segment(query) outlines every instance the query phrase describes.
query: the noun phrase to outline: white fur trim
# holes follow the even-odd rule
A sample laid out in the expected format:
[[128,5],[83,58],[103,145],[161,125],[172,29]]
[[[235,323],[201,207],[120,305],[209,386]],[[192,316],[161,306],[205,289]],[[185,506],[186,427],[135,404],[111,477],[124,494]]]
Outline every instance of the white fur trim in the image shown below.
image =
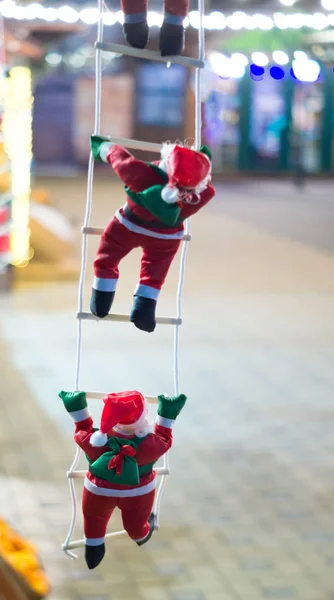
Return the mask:
[[163,189],[161,193],[161,197],[163,201],[164,201],[168,204],[174,204],[178,201],[178,197],[179,193],[178,188],[168,185],[163,188]]
[[103,142],[101,145],[99,153],[100,155],[101,160],[106,163],[108,162],[107,159],[107,155],[110,149],[113,145],[111,142]]
[[100,538],[86,538],[85,536],[85,545],[90,546],[98,546],[103,544],[105,540],[105,538],[104,537]]
[[159,415],[158,414],[155,421],[157,425],[170,429],[172,429],[173,425],[174,425],[175,421],[176,420],[172,419],[165,418]]
[[161,233],[157,231],[152,231],[144,228],[133,223],[127,219],[117,210],[115,216],[120,223],[129,230],[134,232],[140,234],[157,239],[182,239],[184,235],[184,231],[183,227],[179,230],[174,233],[169,234]]
[[128,489],[119,489],[108,487],[109,488],[100,487],[95,484],[86,476],[85,478],[84,485],[85,488],[92,493],[99,496],[112,497],[131,497],[142,496],[147,494],[154,490],[156,486],[156,478],[152,479],[149,483],[144,485],[140,487],[136,487]]
[[90,439],[90,442],[91,446],[96,447],[102,447],[106,444],[108,440],[108,436],[100,431],[95,431],[92,435]]
[[90,410],[89,410],[87,406],[86,408],[76,411],[73,411],[69,413],[70,415],[76,423],[78,423],[85,420],[91,416]]

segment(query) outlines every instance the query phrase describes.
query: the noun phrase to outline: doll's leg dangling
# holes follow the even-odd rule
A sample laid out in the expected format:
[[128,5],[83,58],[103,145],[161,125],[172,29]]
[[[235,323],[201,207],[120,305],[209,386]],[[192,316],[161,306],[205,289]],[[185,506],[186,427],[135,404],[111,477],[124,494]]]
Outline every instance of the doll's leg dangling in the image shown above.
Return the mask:
[[165,0],[164,5],[164,19],[160,34],[160,43],[159,47],[162,56],[172,56],[179,55],[183,52],[185,43],[185,32],[183,22],[189,11],[189,0]]
[[153,332],[156,326],[156,319],[155,314],[157,302],[162,286],[165,280],[172,262],[180,244],[180,240],[175,239],[164,240],[146,237],[143,247],[143,253],[141,261],[140,280],[134,294],[134,301],[132,310],[130,316],[130,321],[134,323],[137,328],[147,332]]
[[147,16],[148,0],[121,0],[121,7],[124,14],[124,19],[123,30],[125,38],[131,46],[140,49],[144,49],[148,43],[149,35],[149,29],[147,21]]

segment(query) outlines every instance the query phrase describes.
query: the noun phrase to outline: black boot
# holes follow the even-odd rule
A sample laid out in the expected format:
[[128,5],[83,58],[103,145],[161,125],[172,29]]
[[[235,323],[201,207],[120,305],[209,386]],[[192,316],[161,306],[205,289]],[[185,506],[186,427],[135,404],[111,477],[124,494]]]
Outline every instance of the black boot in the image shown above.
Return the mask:
[[164,21],[161,28],[160,33],[160,39],[159,48],[162,56],[174,56],[179,55],[183,52],[185,44],[185,31],[183,25],[177,25],[168,23]]
[[90,304],[91,313],[100,318],[103,318],[108,315],[114,299],[115,292],[107,292],[96,290],[93,287],[92,294]]
[[130,316],[130,321],[135,324],[138,329],[148,332],[153,332],[156,326],[155,312],[157,301],[152,299],[140,296],[134,296],[134,301],[132,309]]
[[95,568],[100,564],[104,557],[105,553],[105,543],[95,546],[85,545],[85,558],[87,566],[91,570]]
[[151,513],[150,518],[149,516],[148,523],[150,528],[149,532],[146,537],[142,540],[138,542],[136,542],[139,547],[149,541],[152,536],[155,529],[155,514],[153,513]]
[[149,35],[149,29],[148,25],[146,21],[142,22],[136,23],[123,23],[123,32],[126,40],[132,47],[140,49],[144,49],[148,43]]

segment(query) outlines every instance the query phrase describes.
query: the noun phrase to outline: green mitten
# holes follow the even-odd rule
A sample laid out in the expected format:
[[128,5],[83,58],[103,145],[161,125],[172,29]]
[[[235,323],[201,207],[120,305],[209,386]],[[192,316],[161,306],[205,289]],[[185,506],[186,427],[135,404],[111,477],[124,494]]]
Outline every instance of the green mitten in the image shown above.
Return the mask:
[[85,420],[91,415],[89,410],[85,392],[70,392],[60,391],[58,395],[63,401],[64,406],[67,411],[76,423]]
[[108,150],[113,146],[112,142],[105,137],[96,135],[92,135],[90,139],[91,150],[95,161],[100,162],[106,162],[106,154]]
[[183,393],[175,397],[169,397],[162,395],[158,395],[158,416],[164,419],[170,420],[174,421],[180,413],[184,406],[186,402],[187,398]]

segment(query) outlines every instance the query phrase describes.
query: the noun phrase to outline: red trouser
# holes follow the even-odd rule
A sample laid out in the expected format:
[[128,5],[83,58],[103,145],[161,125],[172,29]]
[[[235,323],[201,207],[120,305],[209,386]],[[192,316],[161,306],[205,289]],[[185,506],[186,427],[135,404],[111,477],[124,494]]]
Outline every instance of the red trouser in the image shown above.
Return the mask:
[[[164,9],[165,13],[172,15],[183,17],[187,16],[189,10],[190,0],[164,0]],[[145,13],[148,8],[148,0],[121,0],[121,9],[126,15],[140,13]]]
[[127,497],[123,498],[99,496],[92,493],[85,488],[83,491],[82,506],[84,521],[84,532],[85,538],[89,539],[104,538],[109,520],[115,508],[118,507],[121,511],[122,519],[124,528],[132,539],[139,540],[145,537],[149,532],[148,519],[152,511],[155,494],[155,489],[144,496]]
[[114,217],[108,226],[101,239],[96,258],[94,262],[94,273],[97,278],[118,280],[119,274],[118,266],[121,260],[135,248],[142,247],[143,251],[141,262],[140,277],[140,285],[160,290],[165,280],[174,257],[178,250],[180,243],[180,239],[158,239],[134,232],[129,230]]

